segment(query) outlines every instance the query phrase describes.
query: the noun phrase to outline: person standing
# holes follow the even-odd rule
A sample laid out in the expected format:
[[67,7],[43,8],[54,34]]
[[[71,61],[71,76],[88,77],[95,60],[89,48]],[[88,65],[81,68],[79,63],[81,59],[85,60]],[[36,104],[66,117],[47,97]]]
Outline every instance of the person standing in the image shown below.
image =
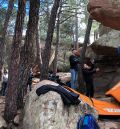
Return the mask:
[[30,69],[29,78],[28,79],[27,86],[29,86],[29,91],[33,90],[32,89],[32,84],[33,74],[32,69]]
[[72,54],[69,58],[70,65],[71,79],[71,83],[70,81],[71,85],[71,88],[76,89],[77,89],[77,85],[78,73],[78,66],[79,62],[78,51],[74,49],[72,50]]
[[82,71],[83,73],[83,78],[86,84],[86,96],[90,97],[94,97],[94,87],[93,78],[93,74],[94,74],[99,71],[99,68],[95,68],[95,67],[94,63],[89,59],[91,58],[86,58]]
[[8,73],[7,69],[4,69],[2,80],[3,80],[2,83],[2,87],[1,92],[2,96],[5,96],[6,95],[6,91],[8,82]]

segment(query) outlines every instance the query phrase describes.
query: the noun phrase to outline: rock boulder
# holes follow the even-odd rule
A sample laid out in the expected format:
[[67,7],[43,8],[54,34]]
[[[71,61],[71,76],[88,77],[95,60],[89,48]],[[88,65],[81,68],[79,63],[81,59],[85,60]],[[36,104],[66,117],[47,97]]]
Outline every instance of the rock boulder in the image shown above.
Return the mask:
[[120,30],[120,0],[89,0],[88,9],[89,12],[93,19],[98,20],[96,21],[100,22],[104,25],[112,28]]
[[[86,105],[81,102],[79,105],[73,106],[74,105],[68,106],[70,107],[64,105],[61,99],[61,96],[56,92],[51,91],[43,95],[37,96],[36,92],[36,88],[45,84],[50,84],[58,86],[56,85],[59,85],[55,83],[50,81],[45,80],[37,84],[37,85],[35,89],[32,90],[28,96],[26,101],[25,108],[25,112],[23,124],[24,125],[24,129],[76,129],[77,123],[79,117],[84,114]],[[87,111],[88,111],[94,114],[93,115],[97,116],[97,115],[94,109],[88,105],[87,106]]]
[[91,46],[94,52],[98,55],[113,56],[117,56],[118,54],[117,48],[120,46],[120,31],[114,30],[112,30],[106,34],[104,34],[99,38],[95,41],[94,41],[92,45],[91,43]]

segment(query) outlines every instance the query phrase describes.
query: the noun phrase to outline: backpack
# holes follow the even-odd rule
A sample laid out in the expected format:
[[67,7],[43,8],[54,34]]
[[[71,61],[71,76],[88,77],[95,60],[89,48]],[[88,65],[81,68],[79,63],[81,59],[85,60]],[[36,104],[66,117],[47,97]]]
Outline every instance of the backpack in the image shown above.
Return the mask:
[[80,115],[80,117],[77,124],[77,129],[100,129],[100,128],[97,122],[96,121],[96,120],[92,114],[85,114],[85,115],[81,117]]

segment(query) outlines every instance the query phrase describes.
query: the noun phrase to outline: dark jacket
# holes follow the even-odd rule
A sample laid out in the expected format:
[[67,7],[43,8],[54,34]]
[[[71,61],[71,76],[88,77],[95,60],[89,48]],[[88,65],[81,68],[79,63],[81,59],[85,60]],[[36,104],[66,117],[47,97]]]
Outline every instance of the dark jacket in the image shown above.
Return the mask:
[[89,83],[89,82],[93,81],[93,74],[96,73],[96,69],[92,69],[86,70],[88,69],[84,69],[82,70],[83,74],[83,77],[85,81],[85,82]]
[[34,76],[32,75],[34,74],[30,73],[27,84],[30,85],[32,84],[32,80]]
[[36,94],[39,96],[42,94],[44,94],[50,91],[54,91],[60,94],[64,104],[67,105],[75,105],[80,103],[80,99],[79,101],[78,97],[79,99],[79,95],[75,93],[69,91],[63,87],[59,85],[60,86],[46,85],[42,85],[44,86],[40,87],[36,90]]
[[74,70],[78,71],[78,63],[80,62],[79,57],[75,56],[76,55],[71,55],[69,58],[70,65],[70,69],[76,69]]
[[88,69],[83,68],[82,70],[84,81],[87,83],[89,83],[93,81],[93,74],[96,73],[95,63],[94,65],[90,60],[86,60],[85,63],[86,64],[90,67],[92,68]]

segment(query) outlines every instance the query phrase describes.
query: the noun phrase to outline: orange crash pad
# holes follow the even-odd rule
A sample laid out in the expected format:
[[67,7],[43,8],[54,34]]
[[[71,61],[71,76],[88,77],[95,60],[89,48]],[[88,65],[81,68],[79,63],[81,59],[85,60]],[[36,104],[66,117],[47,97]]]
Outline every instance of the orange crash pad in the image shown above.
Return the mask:
[[112,88],[108,91],[107,90],[106,95],[114,97],[119,103],[120,101],[120,82],[118,83]]
[[120,116],[120,105],[119,104],[115,104],[108,102],[103,101],[92,98],[92,100],[88,97],[70,88],[66,86],[64,87],[69,90],[70,91],[71,91],[80,95],[80,98],[83,102],[88,104],[94,107],[98,112],[99,116]]
[[104,115],[107,116],[120,116],[120,105],[114,104],[110,102],[100,101],[101,100],[92,99],[94,104],[94,108],[98,111],[98,114],[104,116]]

